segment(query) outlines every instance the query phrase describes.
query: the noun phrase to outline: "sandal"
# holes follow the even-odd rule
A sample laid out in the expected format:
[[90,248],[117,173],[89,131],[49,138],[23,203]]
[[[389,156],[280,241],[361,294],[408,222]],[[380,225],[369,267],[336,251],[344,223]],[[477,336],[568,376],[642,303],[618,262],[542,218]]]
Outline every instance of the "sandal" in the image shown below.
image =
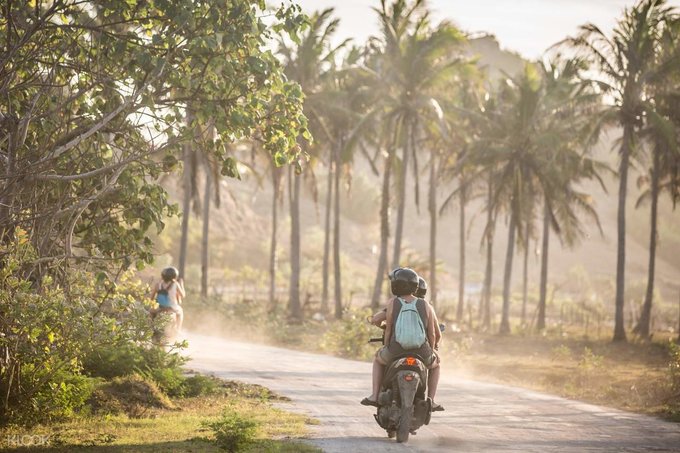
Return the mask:
[[379,407],[379,405],[377,401],[372,400],[367,397],[361,400],[360,404],[367,406]]

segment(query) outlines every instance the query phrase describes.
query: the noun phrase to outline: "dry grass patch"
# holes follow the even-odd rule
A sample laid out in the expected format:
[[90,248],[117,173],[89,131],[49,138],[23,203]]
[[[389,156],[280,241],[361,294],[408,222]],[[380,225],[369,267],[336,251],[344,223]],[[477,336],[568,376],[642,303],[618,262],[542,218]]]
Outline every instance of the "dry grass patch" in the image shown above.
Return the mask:
[[[494,335],[461,335],[447,339],[454,346],[449,346],[445,359],[473,377],[489,381],[533,389],[565,397],[636,412],[658,415],[673,420],[680,420],[680,399],[670,371],[671,357],[667,343],[639,343],[613,344],[609,340],[593,341],[570,339],[557,339],[534,336],[518,337],[502,337]],[[466,344],[463,349],[455,345]]]

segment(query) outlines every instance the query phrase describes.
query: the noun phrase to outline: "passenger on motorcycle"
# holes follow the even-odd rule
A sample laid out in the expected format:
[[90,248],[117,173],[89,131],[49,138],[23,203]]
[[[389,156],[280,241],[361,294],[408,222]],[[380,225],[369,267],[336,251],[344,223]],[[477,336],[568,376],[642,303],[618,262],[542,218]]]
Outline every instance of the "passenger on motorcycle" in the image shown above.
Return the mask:
[[[413,296],[420,288],[426,292],[426,283],[412,270],[408,268],[398,268],[390,273],[391,287],[394,297],[389,300],[384,311],[375,314],[370,322],[379,326],[385,320],[385,336],[384,346],[377,351],[373,364],[373,394],[360,402],[364,405],[377,406],[377,398],[384,375],[385,366],[397,358],[408,352],[416,354],[422,358],[429,370],[428,377],[428,396],[434,400],[440,374],[440,358],[430,345],[434,345],[434,350],[438,349],[441,333],[436,314],[432,306],[424,300]],[[413,350],[404,350],[393,336],[394,327],[401,308],[400,298],[407,304],[414,303],[426,329],[426,341],[421,347]],[[437,409],[442,410],[441,406],[435,405]]]
[[167,310],[172,311],[177,314],[177,330],[180,331],[183,320],[183,311],[181,304],[185,296],[185,291],[182,279],[177,277],[179,277],[177,268],[169,267],[162,270],[161,275],[161,280],[154,286],[150,297],[158,303],[158,307],[151,312],[153,318],[163,310]]

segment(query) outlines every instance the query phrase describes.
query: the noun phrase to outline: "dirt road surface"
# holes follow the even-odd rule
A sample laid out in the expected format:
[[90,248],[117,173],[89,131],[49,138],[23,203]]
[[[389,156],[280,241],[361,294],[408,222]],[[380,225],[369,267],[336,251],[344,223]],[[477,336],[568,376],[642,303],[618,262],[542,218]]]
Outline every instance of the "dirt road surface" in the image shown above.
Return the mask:
[[649,417],[591,405],[516,388],[472,381],[456,377],[454,370],[444,368],[437,398],[447,411],[433,414],[431,424],[423,427],[405,444],[395,444],[374,421],[372,408],[361,406],[359,400],[370,393],[371,364],[367,363],[193,334],[189,334],[189,366],[194,370],[226,378],[263,385],[292,400],[283,407],[318,419],[320,424],[312,427],[309,442],[330,453],[371,452],[524,452],[680,452],[680,425]]

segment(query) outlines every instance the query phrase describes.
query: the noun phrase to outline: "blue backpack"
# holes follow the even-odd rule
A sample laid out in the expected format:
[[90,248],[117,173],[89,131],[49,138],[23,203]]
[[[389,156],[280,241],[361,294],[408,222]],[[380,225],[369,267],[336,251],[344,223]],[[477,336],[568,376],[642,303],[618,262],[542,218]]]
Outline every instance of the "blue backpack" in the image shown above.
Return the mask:
[[156,297],[156,302],[162,307],[171,307],[172,305],[170,301],[168,293],[168,290],[172,285],[174,282],[167,288],[162,288],[161,286],[158,290],[157,288]]
[[406,350],[419,349],[426,341],[426,331],[419,313],[417,309],[417,300],[411,303],[406,303],[403,299],[398,298],[401,304],[401,309],[395,323],[395,339],[402,348]]

